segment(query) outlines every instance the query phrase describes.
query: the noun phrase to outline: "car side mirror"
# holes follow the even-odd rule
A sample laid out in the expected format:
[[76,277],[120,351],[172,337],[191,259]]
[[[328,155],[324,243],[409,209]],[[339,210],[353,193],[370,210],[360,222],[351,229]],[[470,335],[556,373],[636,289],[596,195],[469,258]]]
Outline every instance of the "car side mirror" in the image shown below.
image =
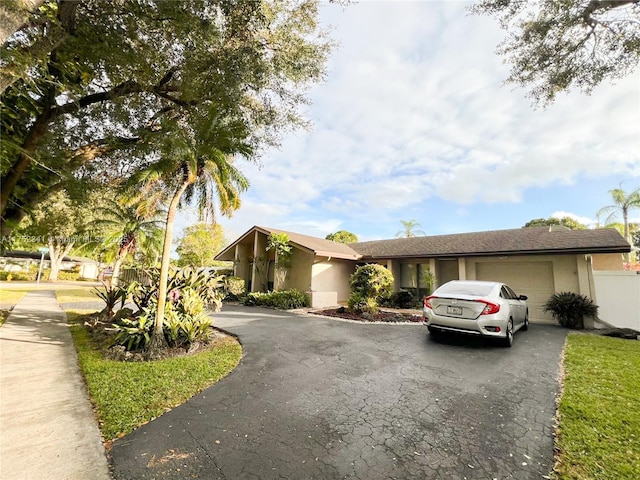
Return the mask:
[[528,298],[528,296],[524,295],[520,295],[518,298],[519,300],[526,301]]

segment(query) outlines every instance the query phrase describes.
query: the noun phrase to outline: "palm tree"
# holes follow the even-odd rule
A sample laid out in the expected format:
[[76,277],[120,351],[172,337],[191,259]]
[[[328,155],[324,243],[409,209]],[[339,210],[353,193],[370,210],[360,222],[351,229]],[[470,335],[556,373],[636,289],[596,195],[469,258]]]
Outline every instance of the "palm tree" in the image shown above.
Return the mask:
[[[215,199],[217,198],[218,209],[222,215],[231,215],[240,205],[240,194],[248,188],[248,181],[244,176],[233,164],[233,155],[239,154],[249,159],[253,153],[250,146],[234,137],[234,132],[217,131],[220,136],[216,142],[199,142],[188,139],[174,137],[171,139],[173,154],[165,157],[135,175],[131,180],[135,183],[142,184],[144,188],[161,186],[170,198],[166,219],[158,291],[158,299],[155,324],[149,348],[154,351],[164,346],[163,325],[174,221],[178,208],[186,203],[197,202],[201,215],[213,214]],[[218,148],[203,149],[204,144],[218,144]]]
[[165,223],[160,217],[165,213],[159,203],[159,198],[156,194],[145,198],[137,196],[123,196],[108,206],[97,208],[98,219],[90,224],[101,229],[105,232],[105,239],[103,245],[108,250],[116,250],[115,256],[112,280],[112,285],[117,285],[121,268],[127,256],[134,253],[139,247],[146,248],[153,247],[162,231]]
[[[617,188],[609,191],[615,204],[601,208],[596,214],[599,219],[602,215],[606,215],[605,224],[607,225],[613,222],[620,213],[622,215],[624,230],[624,238],[632,245],[632,241],[630,235],[628,218],[630,209],[640,208],[640,187],[628,194],[621,188]],[[625,256],[627,262],[630,262],[630,255],[628,252]]]
[[422,226],[414,219],[409,220],[399,220],[403,225],[403,229],[396,233],[396,238],[409,238],[418,236],[425,235],[425,232],[419,228]]

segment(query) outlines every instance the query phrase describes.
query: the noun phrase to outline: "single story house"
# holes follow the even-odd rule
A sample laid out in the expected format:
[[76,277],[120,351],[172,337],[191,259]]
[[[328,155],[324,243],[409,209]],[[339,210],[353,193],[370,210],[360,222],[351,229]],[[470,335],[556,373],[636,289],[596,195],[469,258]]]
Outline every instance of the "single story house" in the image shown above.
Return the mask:
[[[234,275],[243,278],[249,291],[295,288],[308,293],[312,307],[319,308],[337,305],[346,301],[349,294],[349,278],[359,264],[374,263],[383,265],[393,273],[395,290],[406,289],[423,296],[447,281],[458,279],[501,281],[508,284],[518,293],[529,296],[530,319],[534,322],[552,322],[550,315],[544,312],[542,307],[549,297],[556,292],[569,291],[595,298],[593,270],[620,270],[624,269],[623,254],[630,251],[630,244],[614,229],[573,230],[558,226],[531,227],[505,230],[382,240],[343,244],[324,239],[255,225],[217,255],[216,260],[234,261]],[[276,275],[276,254],[266,248],[268,236],[272,233],[287,233],[292,250],[291,259],[284,275]]]

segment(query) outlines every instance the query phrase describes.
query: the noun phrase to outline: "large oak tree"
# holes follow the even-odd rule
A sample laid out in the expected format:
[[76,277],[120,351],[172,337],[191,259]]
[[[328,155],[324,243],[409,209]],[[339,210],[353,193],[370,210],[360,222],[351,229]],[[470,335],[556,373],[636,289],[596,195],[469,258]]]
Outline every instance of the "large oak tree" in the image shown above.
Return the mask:
[[0,49],[0,65],[3,71],[1,164],[2,190],[0,197],[2,232],[4,236],[39,202],[66,186],[68,180],[89,177],[93,179],[126,178],[171,153],[171,134],[177,130],[186,135],[206,130],[206,122],[225,124],[242,135],[238,142],[250,147],[253,159],[268,147],[278,143],[279,135],[286,129],[304,124],[298,108],[306,102],[305,88],[323,78],[325,61],[331,46],[317,22],[316,0],[199,0],[183,1],[125,0],[117,2],[60,0],[44,2]]
[[481,0],[470,9],[474,13],[495,16],[508,34],[498,48],[498,53],[504,56],[512,68],[507,82],[526,87],[535,104],[544,106],[554,101],[557,94],[575,87],[589,94],[595,86],[605,80],[614,80],[628,75],[637,68],[640,57],[640,0]]

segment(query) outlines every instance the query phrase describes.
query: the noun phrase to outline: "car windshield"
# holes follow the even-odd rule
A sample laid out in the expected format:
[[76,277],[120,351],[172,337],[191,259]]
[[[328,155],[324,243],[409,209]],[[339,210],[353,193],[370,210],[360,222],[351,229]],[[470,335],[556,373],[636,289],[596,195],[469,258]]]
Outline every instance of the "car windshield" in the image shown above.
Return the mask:
[[451,282],[441,286],[438,290],[438,294],[456,294],[478,296],[488,296],[494,287],[494,284],[488,283],[477,283],[455,282]]

